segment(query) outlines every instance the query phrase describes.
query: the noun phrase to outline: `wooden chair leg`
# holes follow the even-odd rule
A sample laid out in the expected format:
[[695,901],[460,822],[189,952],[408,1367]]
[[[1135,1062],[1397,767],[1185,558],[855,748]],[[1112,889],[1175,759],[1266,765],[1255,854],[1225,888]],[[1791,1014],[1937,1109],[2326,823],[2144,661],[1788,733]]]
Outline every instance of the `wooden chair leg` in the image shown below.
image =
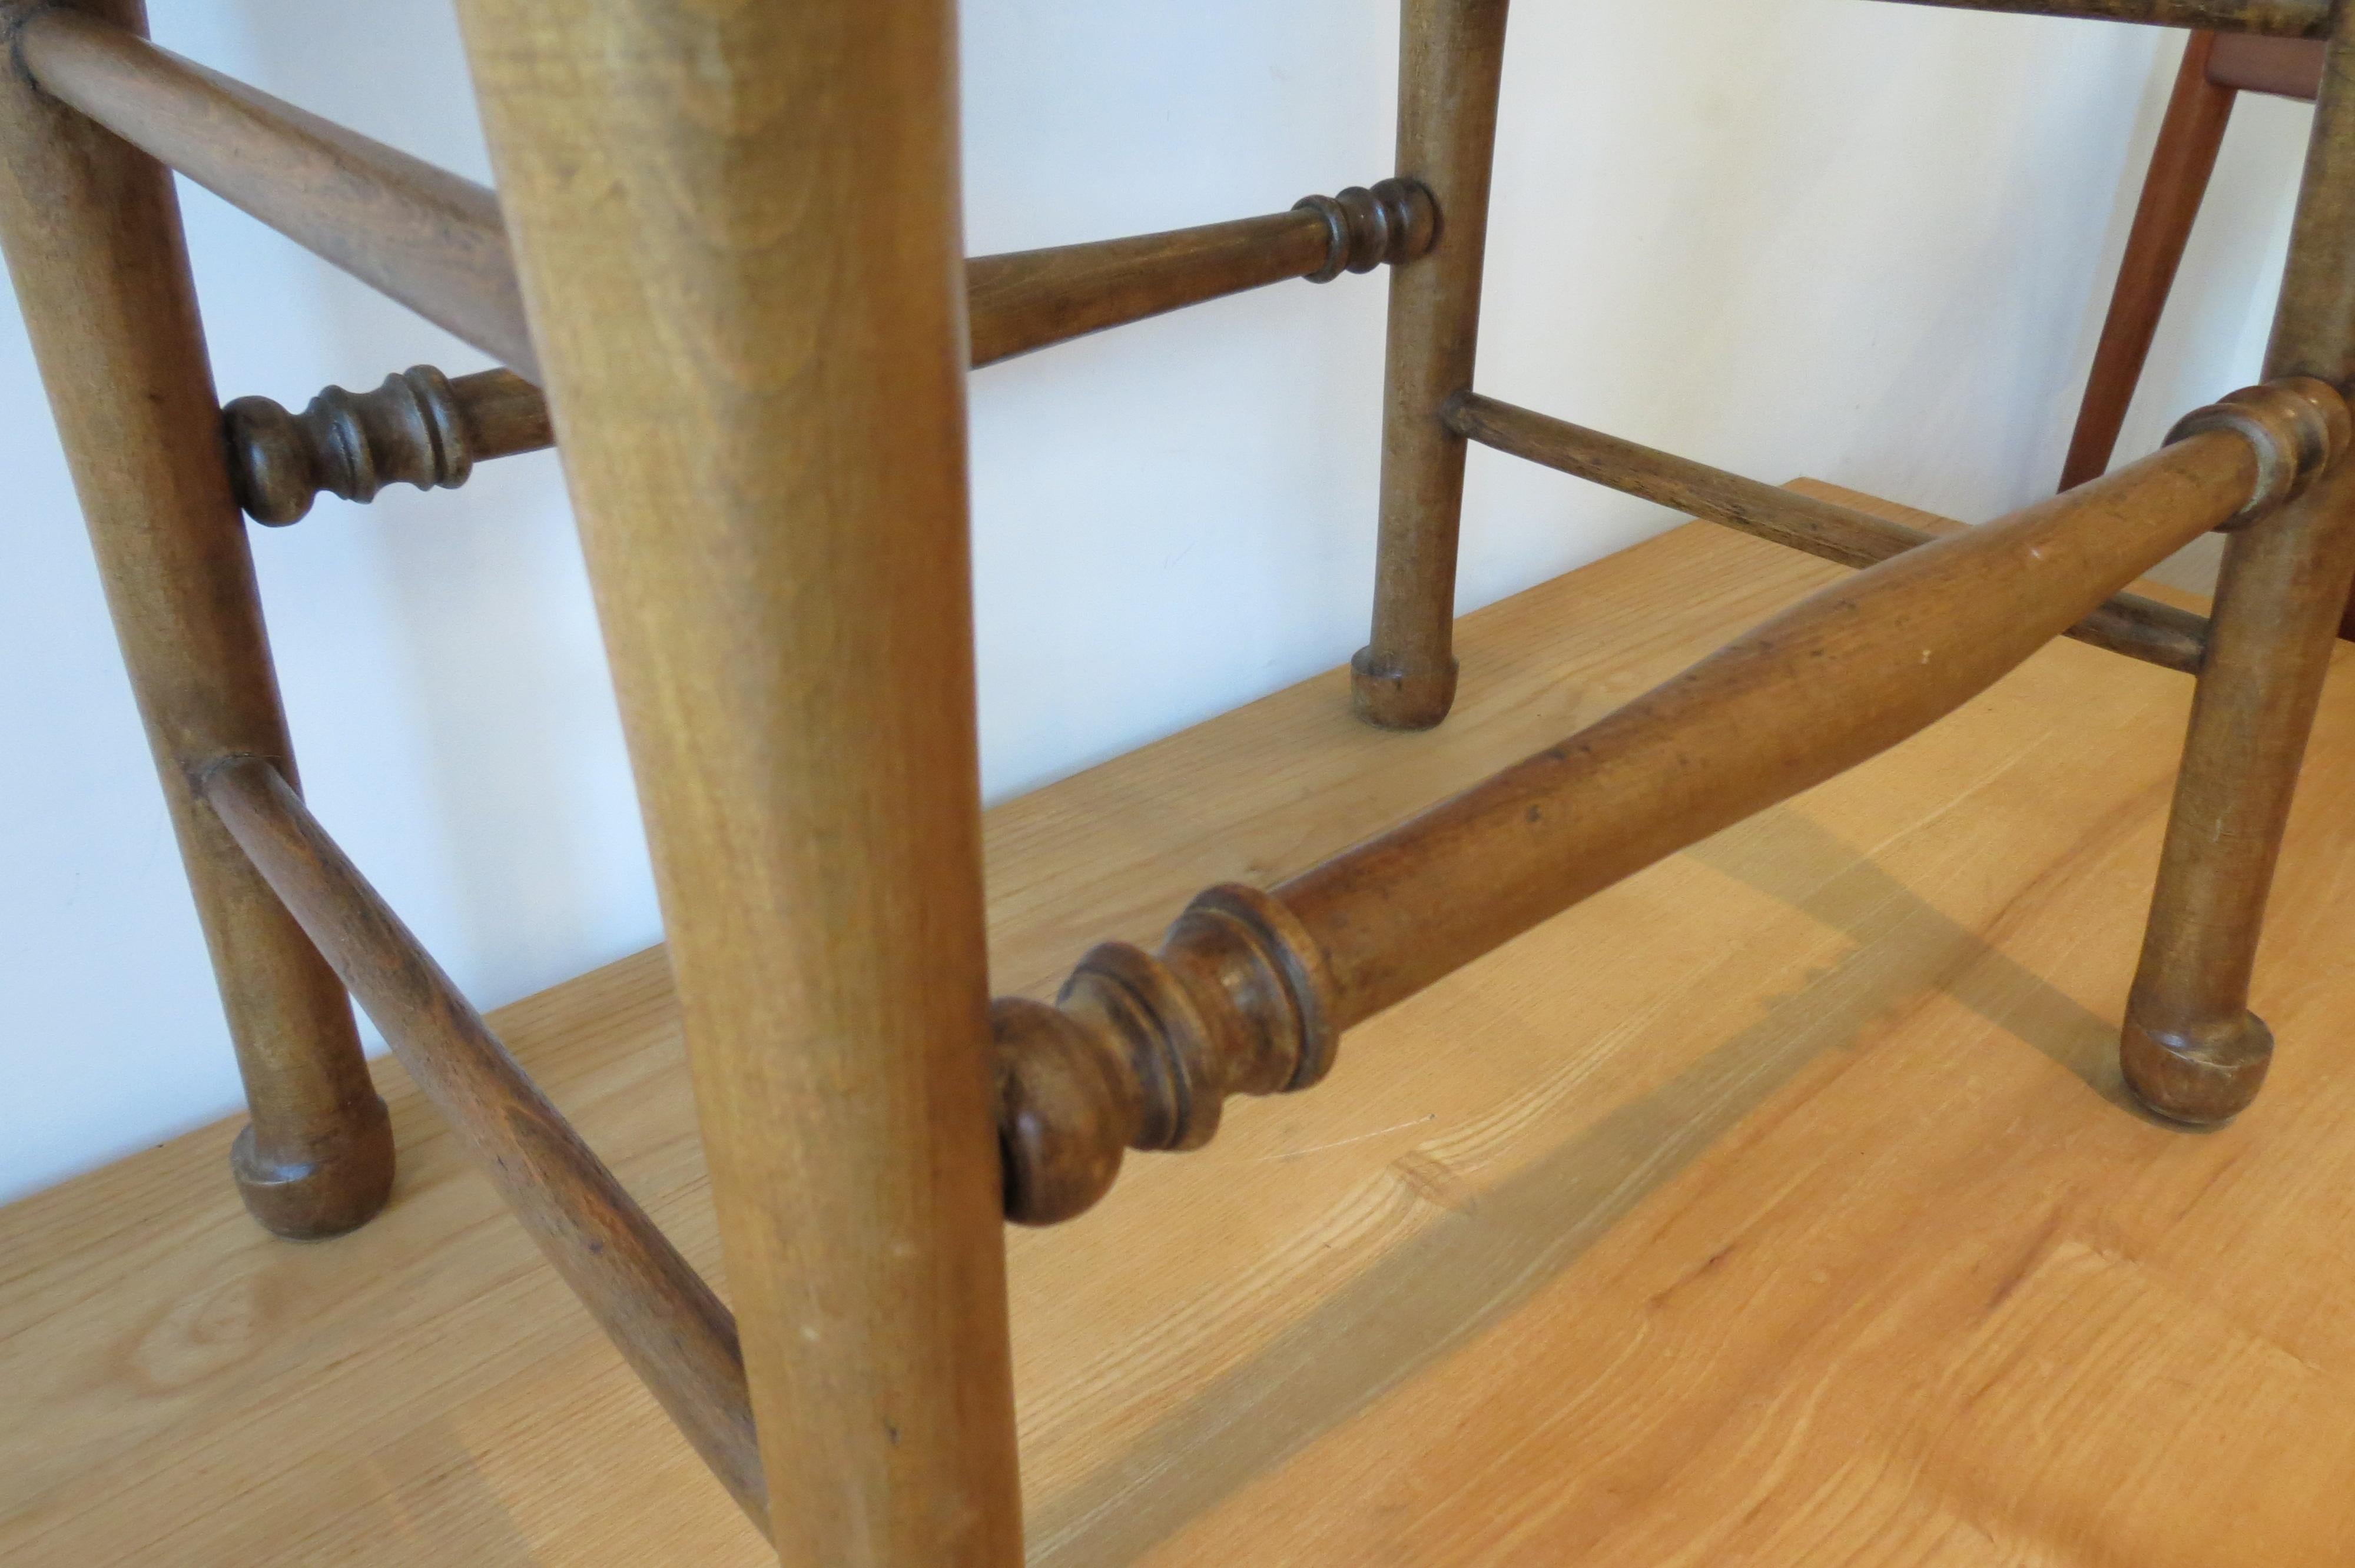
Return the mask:
[[2214,168],[2238,93],[2211,80],[2210,63],[2217,36],[2202,32],[2190,37],[2154,152],[2063,471],[2061,490],[2073,489],[2107,471]]
[[[2145,946],[2128,1008],[2122,1051],[2128,1081],[2155,1111],[2192,1124],[2222,1121],[2242,1110],[2259,1092],[2272,1055],[2272,1035],[2248,1007],[2253,962],[2284,826],[2355,565],[2355,462],[2343,462],[2302,499],[2230,539]],[[2355,376],[2355,7],[2338,11],[2268,365],[2268,375],[2309,375],[2344,387]]]
[[[40,94],[16,71],[0,84],[0,237],[85,514],[119,641],[163,781],[252,1113],[232,1150],[232,1171],[249,1210],[276,1234],[306,1240],[347,1231],[375,1215],[388,1198],[394,1166],[389,1124],[364,1064],[345,991],[194,789],[196,771],[222,754],[266,758],[291,779],[293,769],[244,529],[227,474],[217,408],[170,175],[151,159]],[[80,8],[130,27],[143,23],[138,0],[84,0]]]
[[780,1555],[791,1564],[1007,1567],[1021,1558],[998,1153],[989,1065],[964,482],[964,363],[952,6],[944,0],[877,9],[855,0],[712,6],[673,0],[463,0],[461,14],[648,823]]
[[1353,696],[1359,715],[1384,728],[1423,729],[1441,723],[1452,705],[1457,678],[1451,634],[1466,442],[1443,420],[1447,400],[1471,387],[1476,354],[1491,170],[1508,0],[1402,0],[1398,174],[1429,188],[1439,207],[1439,236],[1430,254],[1394,270],[1390,300],[1378,565],[1370,641],[1353,660]]

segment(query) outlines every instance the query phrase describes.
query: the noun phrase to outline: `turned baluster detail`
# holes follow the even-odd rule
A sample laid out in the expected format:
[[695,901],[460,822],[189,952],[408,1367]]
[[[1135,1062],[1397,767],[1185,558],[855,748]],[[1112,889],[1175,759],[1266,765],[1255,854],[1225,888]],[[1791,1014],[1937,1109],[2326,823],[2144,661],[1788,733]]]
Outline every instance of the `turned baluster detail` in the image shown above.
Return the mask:
[[1344,271],[1364,274],[1384,265],[1416,260],[1429,251],[1437,236],[1439,214],[1431,192],[1418,181],[1391,177],[1377,182],[1372,187],[1350,186],[1331,196],[1317,195],[1301,198],[1293,210],[1315,210],[1327,224],[1329,251],[1326,266],[1306,276],[1309,281],[1322,283],[1337,279]]
[[387,484],[403,481],[423,490],[464,485],[477,461],[550,447],[554,438],[544,398],[530,383],[502,368],[453,379],[422,365],[391,376],[372,391],[356,394],[337,386],[327,387],[297,416],[267,397],[240,397],[224,408],[224,432],[234,486],[240,506],[258,522],[279,526],[301,520],[322,491],[355,502],[369,502]]
[[[1192,230],[974,259],[967,267],[975,366],[1079,335],[1295,276],[1320,282],[1417,259],[1431,250],[1441,219],[1431,192],[1412,179],[1387,179],[1303,199],[1286,212]],[[364,394],[329,386],[298,416],[266,397],[239,397],[223,411],[231,472],[240,504],[258,522],[281,526],[302,519],[321,492],[365,503],[389,483],[405,482],[422,489],[459,487],[480,461],[549,448],[555,438],[545,397],[533,383],[504,368],[452,379],[419,366]]]
[[2239,514],[2219,525],[2218,532],[2235,532],[2266,517],[2297,498],[2348,449],[2354,419],[2346,402],[2328,383],[2313,376],[2290,376],[2237,390],[2185,416],[2169,432],[2166,444],[2173,445],[2211,430],[2224,430],[2243,436],[2257,460],[2257,476],[2251,499]]
[[1125,1150],[1199,1150],[1212,1139],[1229,1096],[1292,1093],[1321,1083],[1333,1066],[1338,1034],[1331,979],[1319,946],[1284,905],[1267,892],[1229,884],[1203,892],[1178,918],[1155,954],[1123,942],[1100,945],[1082,960],[1052,1006],[1028,999],[1001,999],[992,1006],[1007,1215],[1020,1224],[1050,1224],[1082,1213],[1112,1188]]

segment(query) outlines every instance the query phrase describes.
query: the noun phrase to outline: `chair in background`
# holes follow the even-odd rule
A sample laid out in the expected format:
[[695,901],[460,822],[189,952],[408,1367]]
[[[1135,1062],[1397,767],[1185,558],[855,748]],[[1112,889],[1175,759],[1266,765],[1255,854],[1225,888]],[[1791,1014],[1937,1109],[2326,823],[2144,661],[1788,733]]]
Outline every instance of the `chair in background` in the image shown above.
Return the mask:
[[2243,34],[2198,33],[2190,39],[2149,167],[2061,480],[2061,490],[2071,490],[2107,471],[2214,169],[2235,101],[2242,91],[2252,91],[2311,102],[2318,97],[2325,51],[2320,41]]

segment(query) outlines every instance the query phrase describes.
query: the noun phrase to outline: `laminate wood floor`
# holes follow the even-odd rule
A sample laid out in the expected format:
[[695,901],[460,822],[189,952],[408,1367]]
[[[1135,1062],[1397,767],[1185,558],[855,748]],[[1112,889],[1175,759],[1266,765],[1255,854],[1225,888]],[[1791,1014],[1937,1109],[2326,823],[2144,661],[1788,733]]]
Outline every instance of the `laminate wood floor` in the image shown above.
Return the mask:
[[[1307,1097],[1234,1104],[1211,1150],[1139,1157],[1103,1208],[1072,1226],[1010,1237],[1031,1557],[1054,1568],[1139,1564],[2030,1564],[2273,1568],[2355,1563],[2355,695],[2340,653],[2286,852],[2256,999],[2283,1042],[2274,1085],[2238,1126],[2202,1135],[2159,1127],[2127,1106],[2112,1057],[2191,690],[2187,679],[2066,641],[1898,751],[1633,878],[1351,1035],[1330,1083]],[[244,1220],[227,1181],[225,1123],[0,1210],[0,1563],[45,1564],[758,1564],[764,1550],[389,1064],[380,1066],[404,1161],[390,1211],[358,1235],[313,1247],[272,1243]],[[1838,571],[1696,524],[1468,618],[1459,713],[1433,735],[1385,736],[1355,726],[1335,672],[990,813],[991,924],[999,989],[1046,991],[1096,938],[1148,938],[1203,885],[1280,876],[1574,730]],[[500,1012],[509,1044],[700,1266],[717,1271],[715,1238],[664,957],[649,951]]]

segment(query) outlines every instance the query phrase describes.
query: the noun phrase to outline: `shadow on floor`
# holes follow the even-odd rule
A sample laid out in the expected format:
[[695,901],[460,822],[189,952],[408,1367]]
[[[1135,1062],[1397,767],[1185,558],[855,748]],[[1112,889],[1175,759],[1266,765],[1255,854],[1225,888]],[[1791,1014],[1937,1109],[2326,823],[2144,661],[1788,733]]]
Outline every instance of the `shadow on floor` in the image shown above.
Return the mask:
[[1071,1487],[1039,1501],[1028,1523],[1034,1564],[1128,1563],[1521,1305],[1817,1057],[1854,1046],[1874,1022],[1930,992],[1944,992],[2061,1065],[2116,1107],[2130,1104],[2115,1065],[2115,1022],[2096,1015],[1921,899],[1858,850],[1785,808],[1686,853],[1851,936],[1858,945],[1665,1085],[1620,1107],[1463,1208],[1442,1213],[1241,1365],[1220,1376]]

